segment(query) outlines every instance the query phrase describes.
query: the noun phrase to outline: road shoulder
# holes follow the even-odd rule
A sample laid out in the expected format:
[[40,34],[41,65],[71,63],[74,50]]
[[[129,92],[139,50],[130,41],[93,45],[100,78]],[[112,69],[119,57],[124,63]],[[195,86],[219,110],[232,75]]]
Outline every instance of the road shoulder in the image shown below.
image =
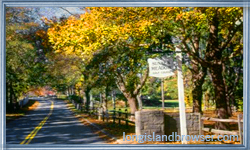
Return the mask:
[[40,104],[39,101],[35,100],[29,100],[28,104],[22,108],[21,108],[18,110],[11,112],[7,112],[5,116],[6,116],[6,123],[8,123],[17,119],[19,119],[19,118],[24,116],[31,111],[35,110]]

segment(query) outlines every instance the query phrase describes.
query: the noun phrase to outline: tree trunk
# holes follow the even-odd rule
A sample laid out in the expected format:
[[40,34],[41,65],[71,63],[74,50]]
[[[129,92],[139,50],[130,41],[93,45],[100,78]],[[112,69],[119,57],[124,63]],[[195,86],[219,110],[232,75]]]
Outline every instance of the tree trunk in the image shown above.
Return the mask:
[[142,110],[143,106],[141,97],[141,93],[136,96],[137,98],[138,106],[139,110]]
[[227,111],[229,116],[232,116],[231,101],[231,97],[228,96],[230,95],[226,95]]
[[90,98],[90,94],[91,88],[87,87],[85,91],[85,95],[86,101],[85,105],[86,111],[89,111]]
[[69,96],[70,95],[68,86],[66,90],[67,96]]
[[[227,110],[229,116],[232,116],[231,103],[231,99],[230,92],[229,88],[230,88],[227,84],[226,78],[224,76],[223,80],[225,88],[225,94],[226,98]],[[223,72],[226,73],[227,72],[226,67],[225,65],[227,65],[223,63],[222,68],[223,68]],[[234,87],[230,87],[233,88],[230,90],[233,90]],[[227,74],[227,76],[231,76],[228,74]],[[229,74],[230,71],[228,71]]]
[[[209,68],[211,75],[214,88],[215,95],[214,99],[216,103],[216,113],[218,118],[223,119],[227,119],[229,116],[227,109],[227,105],[226,92],[225,86],[226,86],[223,79],[223,68],[221,60],[222,58],[222,50],[220,49],[219,38],[219,21],[218,17],[219,13],[218,8],[217,8],[212,19],[211,19],[209,23],[210,25],[210,33],[207,45],[206,55],[206,59],[209,63]],[[228,129],[228,123],[217,122],[216,124],[216,128],[218,129],[222,129],[223,130]]]
[[130,110],[131,114],[135,114],[135,113],[138,109],[138,105],[136,95],[134,96],[129,95],[131,94],[126,93],[123,95],[127,98],[130,108]]
[[[227,104],[226,93],[225,86],[223,81],[222,70],[222,66],[217,64],[218,65],[212,65],[214,66],[210,67],[210,71],[212,79],[212,82],[214,86],[215,97],[214,97],[216,104],[216,111],[217,117],[221,119],[225,119],[229,118],[229,115],[227,109]],[[216,128],[219,129],[225,130],[229,128],[228,123],[217,122],[216,124]]]
[[76,95],[75,87],[73,85],[72,88],[73,95]]
[[139,110],[138,109],[137,98],[137,94],[131,94],[131,92],[127,91],[124,83],[120,81],[117,81],[117,85],[120,90],[123,94],[127,100],[128,101],[131,113],[131,114],[135,114],[135,111]]
[[68,91],[69,95],[71,95],[70,91],[70,87],[68,87]]
[[201,108],[202,102],[202,90],[200,85],[194,85],[194,88],[192,89],[193,103],[193,112],[197,112],[201,113],[202,112]]
[[107,101],[107,98],[106,91],[101,93],[102,101],[102,107],[104,112],[106,112],[108,108],[107,103],[108,105]]
[[126,89],[126,83],[124,79],[121,74],[117,74],[117,80],[116,82],[117,86],[126,98],[127,99],[131,110],[131,114],[135,114],[135,113],[138,109],[138,105],[137,96],[144,85],[148,77],[149,72],[149,68],[147,68],[147,69],[142,79],[141,78],[141,83],[135,86],[137,87],[133,90],[130,90]]
[[205,78],[207,74],[207,68],[201,66],[197,66],[199,65],[194,63],[192,65],[192,76],[193,86],[192,90],[193,102],[193,112],[203,113],[202,112],[201,106],[202,104],[202,86],[204,82]]

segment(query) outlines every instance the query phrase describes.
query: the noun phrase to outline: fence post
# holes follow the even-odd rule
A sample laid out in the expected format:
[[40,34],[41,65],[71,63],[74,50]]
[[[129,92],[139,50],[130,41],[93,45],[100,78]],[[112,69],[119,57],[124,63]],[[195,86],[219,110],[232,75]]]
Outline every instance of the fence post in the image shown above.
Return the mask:
[[104,110],[102,109],[103,122],[104,122],[105,118],[104,120]]
[[106,115],[106,122],[109,122],[109,112],[107,108],[106,112],[105,117]]
[[95,110],[95,118],[98,119],[98,107],[96,105]]
[[128,113],[126,108],[125,110],[125,114],[126,126],[128,129]]
[[240,143],[243,144],[243,138],[241,137],[243,137],[241,123],[242,115],[240,114],[238,114],[238,127],[240,139]]
[[116,118],[115,113],[115,107],[113,110],[113,124],[115,124],[115,116]]
[[88,113],[90,117],[91,114],[91,108],[89,106]]
[[204,135],[204,131],[203,130],[204,126],[201,113],[199,113],[199,123],[200,127],[199,131],[199,135]]
[[121,110],[120,108],[118,113],[119,117],[119,124],[120,126],[121,114]]
[[98,113],[98,120],[101,120],[101,108],[99,107],[97,107]]
[[92,107],[91,110],[91,116],[93,116],[94,112],[94,107]]
[[99,114],[98,111],[98,107],[96,107],[95,112],[96,119],[98,119]]

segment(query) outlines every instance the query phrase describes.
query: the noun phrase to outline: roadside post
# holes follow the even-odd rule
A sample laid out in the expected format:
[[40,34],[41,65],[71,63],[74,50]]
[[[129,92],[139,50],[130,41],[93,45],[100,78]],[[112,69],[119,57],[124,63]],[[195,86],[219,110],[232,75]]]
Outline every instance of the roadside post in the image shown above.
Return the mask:
[[[183,77],[182,70],[182,56],[181,51],[177,46],[176,48],[176,54],[177,64],[178,80],[178,91],[179,107],[180,123],[181,135],[183,136],[184,134],[186,138],[187,133],[186,122],[186,114],[185,110],[184,93]],[[187,144],[187,142],[185,138],[183,138],[182,144]]]

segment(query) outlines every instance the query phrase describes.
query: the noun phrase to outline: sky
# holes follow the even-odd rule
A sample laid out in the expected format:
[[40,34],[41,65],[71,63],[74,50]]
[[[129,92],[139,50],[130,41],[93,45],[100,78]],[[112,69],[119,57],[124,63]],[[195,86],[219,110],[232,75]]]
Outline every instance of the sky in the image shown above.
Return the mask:
[[82,14],[85,12],[79,7],[62,7],[64,8],[63,10],[62,8],[58,7],[40,7],[39,12],[39,14],[42,16],[46,16],[44,17],[50,18],[54,16],[58,17],[58,18],[64,15],[68,17],[69,16],[71,15],[66,11],[64,9],[66,9],[71,13],[74,14]]

